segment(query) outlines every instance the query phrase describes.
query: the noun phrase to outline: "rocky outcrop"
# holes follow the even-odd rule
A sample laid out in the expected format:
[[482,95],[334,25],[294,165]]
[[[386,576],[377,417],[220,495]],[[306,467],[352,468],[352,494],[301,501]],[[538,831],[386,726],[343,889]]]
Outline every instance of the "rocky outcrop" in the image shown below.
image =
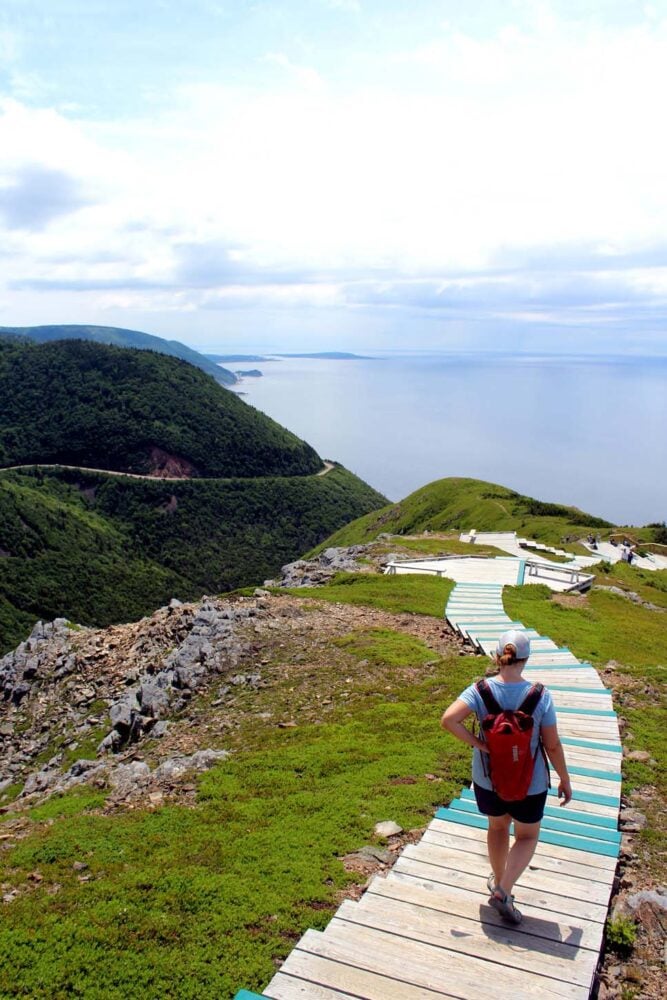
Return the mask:
[[[180,645],[164,658],[162,669],[151,673],[145,672],[108,708],[112,727],[100,744],[99,749],[117,751],[129,742],[135,742],[152,729],[158,721],[183,709],[196,690],[204,685],[213,674],[220,674],[235,668],[243,652],[243,646],[235,632],[235,625],[257,615],[257,606],[219,606],[214,602],[205,600],[194,613],[188,634]],[[178,602],[172,602],[171,608],[180,606]]]
[[[126,765],[115,756],[141,742],[147,736],[162,737],[173,720],[183,716],[194,694],[214,681],[218,684],[218,698],[241,685],[257,686],[263,682],[257,669],[239,672],[239,666],[253,654],[246,637],[256,620],[270,615],[266,601],[241,597],[225,601],[209,598],[196,605],[185,605],[176,600],[141,622],[99,630],[83,628],[61,619],[36,625],[28,639],[0,660],[0,760],[1,792],[16,784],[23,784],[23,799],[53,794],[83,782],[103,783],[113,789],[118,768]],[[195,755],[194,763],[171,762],[172,773],[199,768],[205,758]],[[158,770],[150,782],[162,783],[167,772]],[[217,754],[223,751],[203,749],[200,754]]]
[[311,560],[298,560],[282,567],[280,581],[267,581],[267,585],[274,585],[284,587],[317,587],[325,583],[339,572],[357,572],[369,568],[358,560],[369,552],[369,546],[361,545],[354,545],[349,547],[339,548],[328,548],[316,558]]

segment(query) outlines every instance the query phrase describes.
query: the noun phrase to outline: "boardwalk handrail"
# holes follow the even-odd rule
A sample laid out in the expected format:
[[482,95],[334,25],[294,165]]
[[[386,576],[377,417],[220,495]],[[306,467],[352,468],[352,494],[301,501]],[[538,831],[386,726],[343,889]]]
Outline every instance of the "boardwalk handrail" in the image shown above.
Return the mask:
[[526,563],[526,571],[527,575],[535,577],[544,577],[571,583],[574,588],[587,583],[593,580],[593,575],[584,571],[581,567],[575,567],[564,564],[552,564],[527,560]]

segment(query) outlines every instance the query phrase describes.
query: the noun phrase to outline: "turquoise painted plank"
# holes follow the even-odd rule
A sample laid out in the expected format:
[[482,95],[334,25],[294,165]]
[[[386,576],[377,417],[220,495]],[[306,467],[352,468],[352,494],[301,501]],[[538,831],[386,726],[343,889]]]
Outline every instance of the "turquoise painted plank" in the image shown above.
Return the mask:
[[578,837],[556,832],[551,830],[541,830],[539,839],[542,843],[569,848],[613,858],[617,858],[619,854],[619,847],[615,844]]
[[556,685],[549,685],[549,690],[551,691],[570,692],[603,696],[612,696],[612,692],[611,689],[603,688],[571,686],[554,684]]
[[447,611],[453,613],[467,613],[471,615],[477,615],[506,614],[504,607],[501,605],[471,603],[467,604],[455,602],[457,603],[448,603],[446,607]]
[[501,631],[505,627],[515,629],[522,629],[522,622],[508,621],[507,623],[503,623],[500,629],[495,629],[491,625],[487,627],[483,626],[475,631],[479,634],[488,633],[490,635],[494,635]]
[[617,714],[614,710],[609,710],[569,707],[556,706],[556,710],[558,714],[574,714],[600,717],[612,717],[617,718]]
[[481,618],[474,618],[470,621],[462,621],[458,619],[456,624],[461,628],[475,628],[476,625],[480,625],[484,628],[491,628],[492,625],[500,625],[501,627],[509,622],[509,618],[501,619],[503,618],[493,618],[489,621],[485,621]]
[[[545,808],[545,814],[551,815],[557,818],[561,818],[565,817],[574,823],[598,826],[608,828],[613,830],[617,830],[617,818],[606,816],[602,816],[591,813],[581,812],[570,808],[570,806],[564,807],[547,805]],[[472,803],[476,808],[476,803],[474,792],[471,788],[463,788],[461,792],[461,799]]]
[[605,750],[616,753],[622,753],[622,746],[618,743],[609,744],[596,741],[561,736],[561,742],[565,745],[580,747],[590,749],[594,749]]
[[620,773],[618,774],[600,770],[591,769],[568,765],[568,770],[571,775],[577,775],[585,777],[592,777],[620,783],[622,779]]
[[[618,808],[620,799],[620,788],[618,794],[613,796],[581,791],[577,791],[574,797],[574,801],[578,801],[587,802],[591,804],[602,805]],[[551,788],[548,792],[549,796],[558,798],[557,788]]]
[[527,665],[523,670],[527,672],[531,671],[552,670],[578,670],[587,665],[580,663],[564,663],[548,664],[534,664],[532,667]]
[[266,1000],[265,995],[261,995],[242,989],[235,995],[234,1000]]
[[446,607],[446,613],[450,616],[466,616],[468,620],[486,620],[496,618],[509,618],[505,611],[501,608],[495,610],[491,609],[486,609],[454,607]]
[[[594,840],[616,844],[620,844],[621,833],[616,829],[597,826],[592,830],[592,824],[588,823],[588,833],[581,830],[582,823],[572,819],[557,807],[554,811],[553,807],[549,807],[549,812],[546,811],[540,828],[584,837]],[[451,802],[449,806],[450,809],[467,813],[477,811],[476,803],[467,799],[458,799]]]
[[517,578],[517,585],[520,586],[524,584],[525,573],[526,565],[526,560],[521,560],[519,566]]
[[[541,829],[539,842],[611,857],[617,857],[619,852],[617,845],[602,841],[569,835],[546,829]],[[485,818],[478,815],[440,808],[436,812],[436,818],[465,826],[469,826],[481,829],[487,829],[487,822]]]

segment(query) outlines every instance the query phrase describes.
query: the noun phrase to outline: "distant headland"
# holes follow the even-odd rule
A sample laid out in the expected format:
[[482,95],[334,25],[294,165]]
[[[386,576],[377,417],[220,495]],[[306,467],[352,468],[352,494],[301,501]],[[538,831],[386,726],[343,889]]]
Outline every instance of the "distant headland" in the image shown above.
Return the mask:
[[203,355],[208,359],[217,363],[262,362],[270,362],[285,358],[295,358],[333,360],[379,360],[369,356],[365,356],[352,353],[331,351],[332,352],[313,352],[273,353],[269,355],[237,354],[209,354]]

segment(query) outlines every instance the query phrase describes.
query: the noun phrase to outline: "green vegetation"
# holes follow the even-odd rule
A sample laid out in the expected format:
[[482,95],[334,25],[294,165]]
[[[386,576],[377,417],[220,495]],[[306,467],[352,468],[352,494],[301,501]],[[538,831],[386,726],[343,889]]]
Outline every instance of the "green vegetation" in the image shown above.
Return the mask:
[[[435,577],[406,574],[379,576],[372,574],[338,573],[327,586],[312,592],[312,598],[328,602],[338,602],[384,609],[394,613],[422,614],[442,618],[449,594],[454,585],[453,581]],[[304,590],[288,588],[285,592],[303,596]]]
[[17,645],[37,618],[65,617],[85,625],[103,625],[140,618],[175,596],[185,600],[259,583],[277,573],[281,565],[297,558],[306,546],[314,544],[350,518],[381,503],[384,498],[340,466],[324,476],[185,481],[143,480],[64,470],[54,474],[6,472],[0,475],[0,652]]
[[[665,615],[640,606],[617,594],[602,590],[592,590],[581,606],[567,606],[554,599],[547,587],[532,585],[519,588],[505,588],[503,598],[506,611],[512,617],[540,630],[560,645],[568,645],[578,658],[600,667],[610,660],[620,662],[629,673],[648,678],[664,678],[667,673],[665,650],[667,623]],[[604,575],[604,586],[618,586],[620,582],[617,577]],[[660,576],[667,577],[666,571]]]
[[[613,592],[593,589],[585,598],[560,598],[545,587],[533,585],[519,588],[505,588],[503,594],[505,608],[509,615],[568,647],[582,660],[592,662],[599,670],[612,660],[612,669],[603,675],[606,685],[613,687],[615,708],[625,721],[624,740],[632,750],[649,752],[648,761],[623,759],[624,790],[626,794],[647,787],[650,793],[642,802],[641,810],[649,816],[649,823],[636,837],[643,865],[652,871],[657,882],[667,874],[667,836],[662,815],[667,797],[667,746],[664,733],[664,721],[667,714],[667,612],[660,610],[651,610]],[[629,590],[657,606],[667,609],[667,572],[649,573],[621,563],[597,576],[598,584]]]
[[168,341],[156,336],[137,331],[113,327],[69,324],[71,325],[51,325],[28,327],[0,327],[0,337],[17,337],[43,343],[55,340],[87,340],[116,346],[148,350],[180,358],[205,371],[221,384],[226,385],[234,384],[236,379],[233,373],[217,364],[210,358],[177,341]]
[[[431,483],[402,500],[366,515],[341,529],[323,543],[322,547],[354,544],[372,541],[381,533],[400,534],[418,534],[424,531],[444,532],[468,530],[474,528],[478,531],[516,531],[519,535],[568,549],[579,536],[585,537],[593,530],[607,536],[613,527],[609,522],[571,507],[538,501],[501,486],[473,479],[449,478]],[[655,540],[659,527],[633,529],[634,534],[646,541]]]
[[623,958],[627,958],[632,953],[637,937],[637,929],[633,920],[622,915],[613,920],[609,919],[606,925],[606,944],[609,950]]
[[171,463],[177,465],[176,475],[216,477],[293,476],[316,473],[323,464],[312,447],[248,405],[187,362],[160,354],[74,340],[37,344],[0,341],[0,465],[59,464],[142,473],[163,467],[169,476]]
[[[286,729],[258,720],[258,705],[232,737],[233,756],[199,780],[198,802],[193,809],[172,805],[150,812],[140,810],[100,816],[95,796],[66,796],[31,813],[31,831],[8,852],[3,884],[18,889],[18,897],[4,908],[0,939],[7,979],[0,983],[0,995],[55,1000],[78,994],[96,1000],[151,996],[227,1000],[241,987],[261,991],[306,927],[324,927],[338,904],[338,892],[355,877],[346,872],[340,858],[369,842],[376,822],[392,818],[407,829],[427,824],[435,807],[456,794],[469,771],[468,749],[439,731],[440,710],[469,682],[478,669],[477,660],[455,656],[442,660],[418,640],[385,627],[358,631],[330,647],[330,671],[351,670],[350,696],[324,718]],[[385,610],[392,610],[396,581],[412,589],[411,607],[426,614],[433,604],[430,579],[387,577]],[[349,661],[368,660],[376,683],[359,682]],[[261,708],[289,692],[263,689]],[[361,585],[333,586],[359,599]],[[85,883],[73,868],[75,861],[87,864]],[[328,671],[323,671],[323,691],[331,688]]]

